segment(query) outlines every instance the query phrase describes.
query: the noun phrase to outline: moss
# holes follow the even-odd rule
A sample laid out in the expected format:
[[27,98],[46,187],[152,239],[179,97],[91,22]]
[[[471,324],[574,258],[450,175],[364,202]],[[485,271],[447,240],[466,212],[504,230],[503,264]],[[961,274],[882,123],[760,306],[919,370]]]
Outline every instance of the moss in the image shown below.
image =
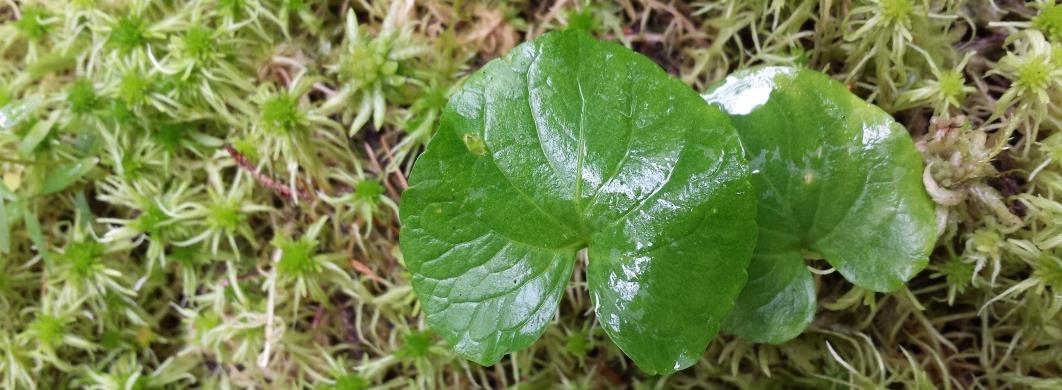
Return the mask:
[[84,78],[78,78],[67,88],[67,99],[70,105],[71,111],[76,114],[89,114],[100,108],[101,102],[92,83],[92,81]]
[[186,30],[182,38],[182,42],[186,53],[195,59],[201,62],[216,54],[214,40],[215,39],[213,31],[201,25],[193,25]]
[[91,277],[95,272],[98,264],[106,249],[105,245],[92,241],[78,241],[69,244],[60,258],[70,266],[75,275],[84,278]]
[[590,32],[594,32],[599,30],[600,26],[589,7],[579,11],[574,10],[570,10],[567,16],[568,20],[567,28],[583,30]]
[[964,261],[959,257],[952,257],[948,260],[937,267],[939,274],[945,277],[946,284],[950,287],[954,288],[960,293],[964,292],[966,288],[972,281],[976,270],[974,264]]
[[28,6],[21,9],[21,18],[14,23],[16,28],[29,39],[35,41],[41,40],[49,31],[49,26],[43,21],[50,16],[48,11],[38,6]]
[[403,336],[403,342],[402,347],[395,352],[396,356],[415,359],[428,357],[429,349],[432,345],[434,341],[434,334],[429,331],[413,331]]
[[960,72],[952,70],[942,72],[938,80],[941,92],[944,96],[956,99],[960,102],[965,98],[965,78]]
[[[171,217],[165,213],[157,203],[149,201],[147,205],[136,218],[133,223],[133,227],[139,231],[156,238],[164,238],[164,234],[167,230],[167,224],[171,222]],[[135,172],[139,169],[140,165],[134,165],[130,163],[129,169]]]
[[1016,77],[1015,82],[1021,87],[1033,90],[1043,90],[1047,88],[1051,79],[1051,68],[1040,62],[1026,62],[1020,64],[1016,70]]
[[108,40],[109,44],[121,52],[126,53],[130,52],[143,46],[149,41],[146,36],[147,26],[145,21],[139,17],[135,16],[124,16],[118,18],[111,27],[111,31]]
[[170,153],[174,153],[181,149],[183,141],[189,130],[190,124],[178,122],[168,122],[160,124],[157,131],[152,135],[152,139]]
[[1053,42],[1062,42],[1062,4],[1056,4],[1053,2],[1044,4],[1040,10],[1039,14],[1032,19],[1032,25],[1041,31]]
[[1042,283],[1055,291],[1062,291],[1062,262],[1059,258],[1048,256],[1041,256],[1032,264],[1033,272],[1033,276],[1038,278],[1044,282]]
[[881,0],[882,15],[884,18],[892,23],[902,23],[907,21],[914,11],[914,4],[909,0]]
[[128,104],[123,100],[115,99],[110,101],[110,104],[107,115],[112,121],[120,125],[132,127],[132,125],[136,123],[137,119],[136,114],[130,109]]
[[336,380],[336,384],[330,387],[335,390],[360,390],[369,388],[370,384],[369,382],[360,376],[355,374],[350,374],[341,377]]
[[379,197],[386,191],[379,181],[373,180],[363,180],[358,183],[355,188],[355,197],[361,200],[376,203]]
[[232,144],[235,150],[236,150],[242,155],[249,159],[249,160],[256,161],[260,159],[259,150],[254,143],[254,142],[248,139],[238,138],[233,140]]
[[187,267],[195,267],[210,263],[210,258],[207,254],[202,252],[199,248],[192,246],[186,246],[184,247],[179,247],[171,248],[168,257],[180,264]]
[[51,348],[55,348],[61,345],[64,337],[67,332],[67,325],[65,320],[59,317],[45,314],[39,314],[29,326],[29,328],[33,333],[37,341],[44,346]]
[[[191,5],[174,2],[79,2],[56,8],[21,2],[0,36],[0,124],[0,158],[5,186],[0,193],[0,310],[0,388],[140,386],[154,388],[540,388],[908,388],[947,383],[997,388],[1056,387],[1062,364],[1051,351],[1062,349],[1062,254],[1062,130],[1057,119],[1062,111],[1062,7],[1057,1],[997,2],[991,13],[974,4],[901,0],[860,0],[827,9],[806,0],[650,3],[422,2],[353,1],[350,11],[322,1],[204,0]],[[402,263],[396,204],[408,169],[443,117],[449,96],[469,74],[521,41],[561,27],[588,30],[644,53],[698,91],[739,67],[782,64],[821,69],[894,115],[914,136],[926,163],[926,180],[935,183],[942,234],[926,272],[892,295],[854,289],[834,272],[816,276],[816,293],[825,305],[807,333],[784,345],[755,345],[721,334],[694,368],[659,379],[641,374],[585,315],[593,310],[581,261],[552,321],[559,323],[535,343],[492,368],[466,364],[427,328]],[[44,196],[33,191],[51,171],[82,162],[97,161],[68,188]],[[464,139],[471,151],[484,152],[483,139]]]
[[131,71],[122,76],[119,85],[118,96],[127,106],[136,106],[144,104],[147,100],[151,89],[151,82],[149,78],[136,71]]
[[237,200],[231,199],[225,201],[212,204],[209,207],[209,213],[207,219],[208,226],[225,232],[231,234],[246,221],[246,217],[240,209],[240,206]]
[[590,350],[589,341],[585,335],[579,334],[573,334],[568,336],[564,347],[566,352],[578,357],[585,357]]
[[319,272],[321,268],[315,257],[317,253],[317,241],[306,239],[292,240],[284,238],[274,240],[273,244],[281,253],[277,266],[278,271],[282,274],[291,277],[298,277],[310,275]]
[[235,17],[242,16],[245,11],[248,7],[247,0],[218,0],[217,3],[218,8],[226,15],[231,17]]
[[349,56],[345,57],[347,62],[342,65],[340,74],[343,79],[366,85],[370,85],[382,78],[394,75],[398,68],[398,62],[388,59],[389,51],[388,42],[383,39],[371,40],[368,44],[359,44],[354,48]]
[[281,93],[269,98],[262,104],[260,118],[260,123],[266,131],[276,134],[290,134],[302,131],[305,120],[305,115],[299,107],[298,98],[287,93]]

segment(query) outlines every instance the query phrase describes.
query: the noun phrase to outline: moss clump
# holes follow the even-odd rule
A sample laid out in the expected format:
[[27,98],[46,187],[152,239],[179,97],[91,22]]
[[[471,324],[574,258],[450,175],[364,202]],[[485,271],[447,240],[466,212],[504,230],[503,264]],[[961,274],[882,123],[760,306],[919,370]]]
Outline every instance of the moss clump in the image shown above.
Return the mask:
[[260,122],[265,130],[277,134],[285,135],[297,132],[303,128],[305,121],[305,115],[299,107],[298,99],[296,97],[286,93],[281,93],[277,95],[269,98],[262,104]]
[[55,348],[61,345],[64,337],[67,332],[66,321],[56,316],[41,314],[36,317],[33,322],[29,324],[29,329],[36,337],[37,342],[46,347],[51,348]]
[[[133,222],[132,226],[139,231],[154,237],[162,238],[167,229],[167,224],[171,223],[171,217],[156,204],[149,201],[147,207],[143,209]],[[140,164],[132,160],[128,162],[123,161],[123,166],[128,173],[130,171],[135,172],[140,169]]]
[[218,53],[216,49],[214,32],[210,29],[198,24],[192,26],[187,29],[182,38],[183,49],[185,53],[197,61],[201,63],[205,62]]
[[49,27],[45,20],[50,17],[49,12],[43,8],[35,6],[26,6],[21,9],[21,17],[15,23],[15,27],[30,40],[35,41],[41,40],[49,31]]
[[315,273],[320,272],[321,268],[315,257],[317,253],[317,247],[318,243],[314,240],[304,238],[296,240],[285,238],[274,239],[272,243],[281,253],[277,266],[278,271],[283,275],[293,278],[309,276]]
[[143,104],[147,101],[151,88],[151,80],[147,77],[139,72],[135,71],[131,71],[123,75],[119,83],[118,97],[128,106],[138,106]]
[[106,248],[103,244],[93,241],[77,241],[68,245],[60,257],[66,264],[70,266],[74,274],[80,277],[85,278],[91,277],[95,272],[97,266],[103,255]]
[[78,114],[89,114],[100,108],[101,102],[91,81],[84,78],[79,78],[70,85],[67,90],[67,99],[70,105],[71,112]]
[[1032,19],[1032,25],[1041,31],[1053,42],[1062,42],[1062,4],[1056,4],[1053,2],[1044,4],[1040,10],[1039,14]]
[[145,21],[139,17],[135,16],[124,16],[118,18],[111,27],[108,43],[113,47],[123,53],[128,53],[145,45],[148,40],[146,35],[147,31],[147,25]]
[[161,123],[156,132],[152,135],[152,139],[170,153],[175,153],[182,148],[182,142],[189,131],[190,125],[186,123],[174,122]]
[[909,0],[881,0],[882,16],[891,23],[905,23],[914,11],[914,4]]

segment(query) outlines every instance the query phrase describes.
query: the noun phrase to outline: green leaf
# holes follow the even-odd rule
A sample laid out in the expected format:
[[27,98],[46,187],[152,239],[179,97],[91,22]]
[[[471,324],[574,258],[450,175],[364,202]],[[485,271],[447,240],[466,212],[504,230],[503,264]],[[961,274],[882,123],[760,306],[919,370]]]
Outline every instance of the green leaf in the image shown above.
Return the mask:
[[601,325],[618,346],[647,373],[666,373],[690,366],[700,358],[743,285],[755,237],[755,206],[743,150],[725,115],[643,56],[615,44],[598,42],[582,31],[554,32],[516,47],[504,58],[490,62],[454,94],[442,117],[438,132],[416,164],[401,203],[403,252],[418,296],[432,328],[465,357],[485,365],[497,362],[504,355],[531,345],[554,315],[580,249],[588,248],[588,287]]
[[62,190],[73,184],[79,179],[92,170],[98,164],[99,158],[91,157],[62,164],[55,168],[49,171],[45,177],[38,195],[48,195]]
[[86,229],[90,229],[95,222],[94,215],[86,197],[84,191],[78,191],[75,195],[75,208],[78,221],[80,221],[80,227]]
[[21,200],[15,203],[15,208],[22,208],[22,213],[23,221],[26,227],[26,231],[35,247],[36,251],[40,254],[43,259],[50,261],[51,257],[47,242],[46,240],[36,212],[25,207],[25,201]]
[[38,80],[48,73],[58,72],[76,67],[77,61],[77,57],[69,53],[53,52],[40,57],[37,61],[28,65],[26,69],[28,76],[34,81]]
[[922,162],[907,131],[882,110],[861,100],[839,83],[816,71],[784,67],[766,67],[735,73],[704,95],[705,99],[728,111],[749,156],[753,185],[758,194],[759,241],[751,263],[749,281],[723,329],[752,341],[778,343],[796,337],[811,322],[815,309],[815,296],[810,272],[804,268],[803,253],[819,253],[848,280],[858,286],[881,292],[894,291],[924,268],[936,238],[934,206],[921,184]]
[[23,137],[18,147],[20,155],[25,156],[32,156],[39,146],[47,140],[58,117],[57,110],[45,120],[34,122],[28,131]]
[[10,131],[27,119],[34,110],[40,105],[41,99],[35,95],[19,101],[12,102],[4,106],[0,107],[0,131]]

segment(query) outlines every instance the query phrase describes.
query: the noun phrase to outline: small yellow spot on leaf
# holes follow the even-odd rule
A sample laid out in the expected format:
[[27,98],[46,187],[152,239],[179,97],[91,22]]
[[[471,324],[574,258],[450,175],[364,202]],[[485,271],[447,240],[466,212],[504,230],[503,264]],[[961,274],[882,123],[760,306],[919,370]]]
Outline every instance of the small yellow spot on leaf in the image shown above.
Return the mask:
[[482,139],[478,136],[474,134],[470,133],[466,133],[463,137],[463,141],[470,152],[478,156],[483,156],[486,152],[485,144]]

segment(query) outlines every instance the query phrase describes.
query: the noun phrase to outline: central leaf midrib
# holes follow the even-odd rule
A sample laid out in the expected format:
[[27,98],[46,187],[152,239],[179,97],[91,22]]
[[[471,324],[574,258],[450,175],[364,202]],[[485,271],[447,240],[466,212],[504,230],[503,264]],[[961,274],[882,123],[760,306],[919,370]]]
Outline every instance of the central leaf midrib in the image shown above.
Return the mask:
[[[590,246],[591,237],[601,231],[612,227],[622,222],[635,212],[645,206],[647,202],[658,194],[670,181],[675,168],[680,164],[677,160],[671,168],[662,183],[628,209],[619,217],[606,225],[595,228],[587,225],[587,208],[596,205],[601,189],[618,175],[629,156],[633,141],[629,141],[623,156],[611,174],[604,179],[591,196],[591,202],[584,204],[582,199],[585,185],[583,175],[585,168],[587,149],[586,129],[587,111],[587,101],[581,80],[582,62],[576,68],[576,85],[580,100],[579,120],[575,139],[577,143],[577,158],[573,181],[573,205],[576,211],[574,226],[565,223],[564,226],[572,231],[574,240],[566,244],[557,246],[556,250],[584,249]],[[557,167],[553,165],[543,147],[539,125],[531,99],[531,72],[539,63],[540,57],[537,52],[528,63],[524,78],[528,105],[532,108],[531,112],[539,147],[543,154],[547,163],[555,173],[559,173]],[[632,100],[632,104],[629,121],[634,114],[632,86],[632,79],[628,76],[628,97]],[[556,222],[567,219],[548,213]],[[684,144],[678,152],[679,157],[683,155]],[[631,132],[633,132],[633,123],[628,122]],[[536,202],[534,206],[544,212]],[[633,139],[633,133],[628,135]]]
[[574,201],[578,216],[579,231],[584,235],[588,234],[585,222],[586,218],[581,199],[582,197],[582,191],[584,162],[586,153],[585,123],[586,119],[586,102],[579,74],[577,72],[576,79],[577,87],[580,99],[580,109],[578,130],[577,134],[578,150],[576,171],[574,187]]
[[629,62],[627,65],[627,83],[626,94],[629,103],[628,114],[625,116],[627,128],[627,141],[623,155],[610,174],[606,175],[605,178],[592,194],[588,204],[591,209],[596,205],[601,191],[617,177],[629,157],[634,141],[634,125],[632,121],[635,109],[634,104],[633,82],[631,75],[633,71]]
[[[573,232],[576,237],[580,236],[581,231],[574,231],[571,227],[556,216],[542,208],[541,204],[533,199],[514,183],[505,170],[501,168],[492,152],[488,159],[501,176],[505,179],[508,184],[526,203],[530,205],[537,211],[551,220],[559,226],[567,229]],[[485,140],[488,139],[487,132],[489,128],[485,109],[481,109],[479,113],[479,122],[482,126],[481,133],[481,138]],[[481,106],[486,108],[486,95],[480,92]]]

